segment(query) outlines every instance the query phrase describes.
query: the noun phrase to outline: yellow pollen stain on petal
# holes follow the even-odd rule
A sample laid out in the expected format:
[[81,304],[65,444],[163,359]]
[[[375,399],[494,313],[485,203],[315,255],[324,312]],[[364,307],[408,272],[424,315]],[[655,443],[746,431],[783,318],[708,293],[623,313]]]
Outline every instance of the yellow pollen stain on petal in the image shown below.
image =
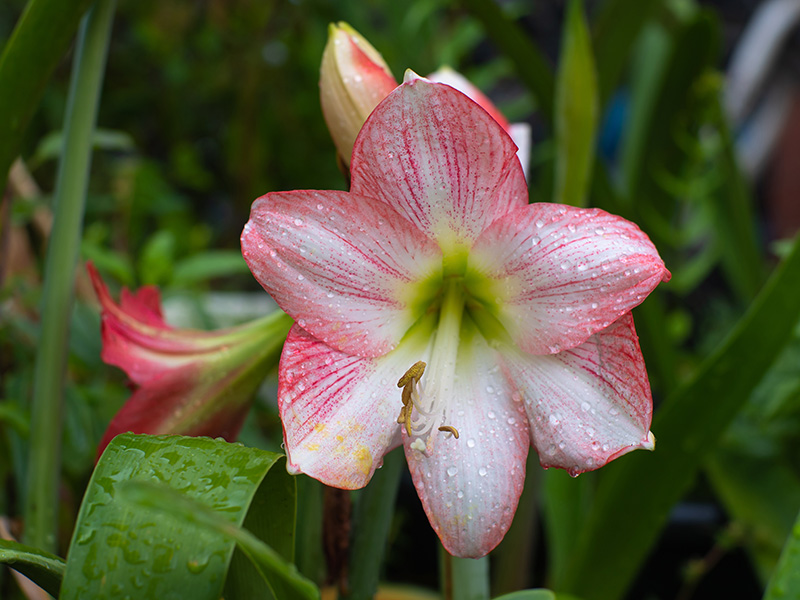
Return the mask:
[[371,453],[366,446],[362,446],[353,453],[358,465],[359,470],[367,477],[372,469],[373,461]]
[[317,423],[314,427],[314,431],[315,433],[319,433],[322,432],[325,428],[325,424],[321,423]]
[[304,445],[306,450],[310,451],[311,452],[315,452],[319,451],[320,447],[321,446],[317,443],[308,443]]

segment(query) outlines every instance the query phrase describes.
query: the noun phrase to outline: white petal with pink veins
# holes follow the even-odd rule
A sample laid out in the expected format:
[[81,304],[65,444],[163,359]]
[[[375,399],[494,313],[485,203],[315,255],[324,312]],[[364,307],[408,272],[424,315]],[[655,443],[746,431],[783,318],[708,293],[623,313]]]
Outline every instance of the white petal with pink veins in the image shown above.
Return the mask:
[[397,420],[402,404],[397,381],[414,362],[425,358],[426,348],[411,338],[393,352],[378,358],[360,358],[340,352],[315,339],[295,324],[287,339],[280,364],[278,401],[290,471],[305,473],[328,485],[346,489],[362,488],[367,483],[387,452],[401,443],[400,430]]
[[543,467],[561,467],[574,474],[599,468],[610,460],[637,448],[653,449],[654,439],[649,430],[652,413],[652,403],[648,379],[631,315],[627,314],[580,346],[554,355],[536,356],[509,349],[502,356],[510,377],[515,380],[527,411],[533,441]]
[[449,399],[441,421],[436,425],[454,427],[459,437],[445,431],[434,431],[435,438],[430,454],[416,449],[405,435],[405,450],[413,480],[430,522],[447,550],[455,556],[476,557],[485,555],[499,543],[510,525],[523,487],[527,452],[530,444],[529,430],[523,406],[498,365],[495,351],[491,350],[480,335],[475,335],[472,342],[460,345],[453,397]]
[[[423,79],[408,81],[389,95],[369,117],[356,141],[351,170],[353,192],[373,196],[394,207],[445,248],[464,246],[469,247],[487,225],[514,206],[521,206],[523,197],[527,199],[526,185],[516,157],[516,147],[500,125],[470,99],[447,85],[432,83]],[[514,193],[497,194],[500,185],[514,188]],[[508,177],[513,177],[513,184],[505,183]]]
[[441,270],[441,250],[409,222],[385,204],[353,194],[332,191],[324,192],[302,191],[267,194],[252,205],[251,217],[242,234],[243,255],[255,277],[283,309],[307,331],[335,348],[359,356],[376,356],[390,351],[427,307],[424,302],[424,281],[437,278]]
[[670,276],[651,241],[635,224],[597,209],[583,209],[544,203],[531,205],[500,218],[487,229],[474,246],[469,256],[469,270],[479,276],[480,283],[473,292],[493,310],[512,337],[524,351],[536,354],[554,353],[580,344],[643,301],[659,282],[668,280]]

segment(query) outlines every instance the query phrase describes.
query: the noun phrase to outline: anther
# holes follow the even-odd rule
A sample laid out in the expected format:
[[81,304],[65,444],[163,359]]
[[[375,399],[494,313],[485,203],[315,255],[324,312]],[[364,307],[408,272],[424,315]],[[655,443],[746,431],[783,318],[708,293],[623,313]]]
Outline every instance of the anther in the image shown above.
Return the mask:
[[458,430],[454,427],[453,426],[445,425],[446,426],[442,426],[438,427],[438,430],[441,431],[445,432],[450,433],[454,436],[455,440],[459,438],[459,434]]
[[427,364],[423,361],[418,361],[408,369],[398,382],[397,387],[400,388],[405,388],[409,383],[420,379],[424,373]]

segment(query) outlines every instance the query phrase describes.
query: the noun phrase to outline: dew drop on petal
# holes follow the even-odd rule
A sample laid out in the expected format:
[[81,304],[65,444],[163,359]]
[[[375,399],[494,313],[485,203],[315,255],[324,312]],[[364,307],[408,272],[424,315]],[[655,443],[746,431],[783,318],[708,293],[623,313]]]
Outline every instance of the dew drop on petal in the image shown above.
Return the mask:
[[584,412],[588,412],[590,410],[591,406],[589,403],[585,401],[581,403],[581,408]]
[[490,411],[487,413],[487,417],[490,419],[495,419],[496,417],[496,413],[495,415],[494,411]]
[[612,416],[616,416],[619,415],[619,410],[615,407],[611,407],[609,410],[609,414]]
[[464,492],[459,490],[457,493],[457,498],[461,499],[462,498],[464,497]]
[[448,467],[446,473],[447,471],[448,476],[454,476],[457,474],[458,470],[455,466],[450,466],[452,467]]
[[468,440],[467,441],[467,445],[469,448],[473,448],[475,445],[475,440],[471,438]]
[[485,477],[486,476],[488,471],[487,470],[485,467],[481,467],[478,472],[478,473],[481,477]]

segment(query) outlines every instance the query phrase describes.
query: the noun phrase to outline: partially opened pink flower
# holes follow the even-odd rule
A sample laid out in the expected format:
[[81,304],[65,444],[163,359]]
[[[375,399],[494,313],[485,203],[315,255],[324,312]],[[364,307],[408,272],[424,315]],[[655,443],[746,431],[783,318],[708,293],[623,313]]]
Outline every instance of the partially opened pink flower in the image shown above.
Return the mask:
[[[340,22],[329,26],[329,38],[323,53],[320,75],[320,98],[323,115],[339,154],[345,165],[349,166],[355,140],[362,126],[373,109],[397,86],[397,82],[380,54],[369,42],[347,23]],[[510,124],[489,98],[463,76],[449,67],[444,67],[428,76],[430,80],[447,84],[465,94],[485,110],[507,131],[518,148],[518,154],[524,170],[527,166],[530,154],[530,128],[527,123]]]
[[233,440],[241,428],[255,390],[264,378],[265,364],[279,352],[283,338],[290,326],[290,319],[279,312],[236,328],[211,332],[172,328],[163,321],[157,287],[143,287],[134,294],[123,288],[119,306],[114,302],[95,267],[89,263],[88,269],[102,309],[102,360],[123,369],[138,388],[112,420],[99,446],[98,456],[116,435],[125,432],[163,434],[205,435]]
[[457,556],[477,557],[486,554],[502,539],[512,520],[523,485],[527,451],[532,442],[543,466],[565,468],[572,474],[594,469],[635,448],[652,448],[650,388],[629,311],[669,274],[652,243],[634,224],[599,210],[527,202],[528,192],[513,142],[492,118],[459,91],[410,75],[370,115],[353,148],[351,191],[303,191],[270,193],[256,201],[242,236],[243,253],[255,277],[296,322],[286,340],[279,370],[279,404],[290,471],[307,473],[329,485],[351,489],[365,486],[387,452],[402,443],[412,476],[430,522],[448,551]]

